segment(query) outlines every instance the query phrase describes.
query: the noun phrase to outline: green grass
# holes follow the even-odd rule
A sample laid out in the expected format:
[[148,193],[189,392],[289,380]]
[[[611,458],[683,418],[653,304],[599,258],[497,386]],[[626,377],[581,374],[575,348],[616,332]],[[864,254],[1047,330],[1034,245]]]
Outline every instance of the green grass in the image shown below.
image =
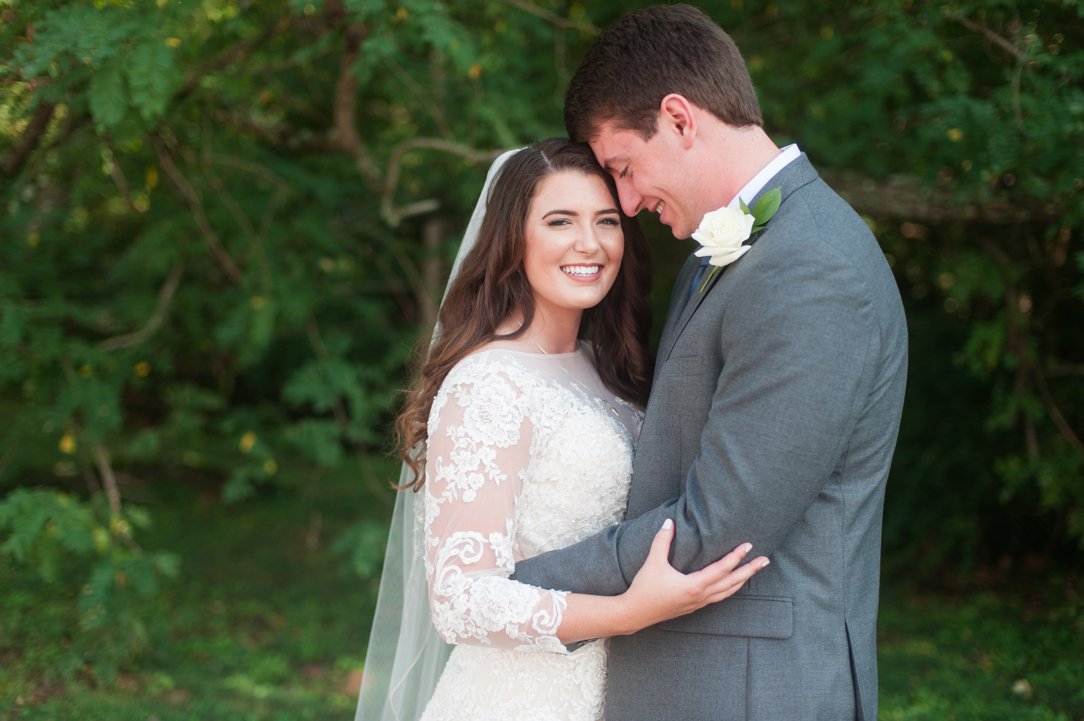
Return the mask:
[[[146,629],[142,652],[111,675],[100,673],[95,664],[105,651],[79,631],[70,587],[51,587],[0,559],[0,719],[39,720],[178,721],[311,720],[352,719],[377,582],[354,573],[348,556],[331,548],[338,537],[363,516],[383,518],[391,511],[372,500],[374,478],[390,477],[395,467],[379,462],[365,474],[356,469],[337,478],[306,477],[292,489],[271,491],[248,502],[223,506],[214,487],[157,483],[130,489],[151,511],[155,526],[137,537],[145,549],[168,549],[182,556],[181,572],[160,597],[140,608]],[[382,556],[382,536],[370,550],[369,557]]]
[[[395,465],[378,460],[374,465],[328,478],[299,472],[292,483],[242,503],[224,506],[215,487],[191,481],[128,485],[127,497],[148,507],[156,525],[137,537],[147,550],[168,549],[182,556],[181,574],[162,595],[139,610],[146,622],[141,651],[110,674],[101,661],[109,650],[102,637],[81,633],[72,601],[74,585],[49,586],[0,559],[0,720],[207,721],[261,721],[344,720],[352,718],[377,581],[355,574],[350,557],[332,548],[334,541],[361,518],[383,519],[390,510],[372,499],[379,480],[393,477]],[[906,588],[887,579],[881,605],[880,642],[881,718],[885,721],[967,720],[1084,721],[1084,615],[1077,581],[1029,582],[1030,596],[1007,594],[1004,582],[952,593]],[[369,530],[361,566],[380,555],[381,534]]]
[[1003,588],[972,589],[966,593],[941,594],[913,590],[883,593],[879,627],[880,711],[881,721],[1084,721],[1084,611],[1077,581],[1049,581],[1021,584],[1029,589],[1028,595],[1007,593]]

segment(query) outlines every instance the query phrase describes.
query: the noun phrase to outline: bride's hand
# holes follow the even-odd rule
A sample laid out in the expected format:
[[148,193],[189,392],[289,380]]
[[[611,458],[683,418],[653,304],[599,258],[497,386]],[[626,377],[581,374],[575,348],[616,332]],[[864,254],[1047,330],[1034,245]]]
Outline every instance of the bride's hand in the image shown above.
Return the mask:
[[724,600],[739,590],[749,578],[767,565],[770,561],[763,555],[739,566],[751,549],[751,544],[745,543],[717,561],[696,572],[684,574],[673,568],[668,561],[669,550],[674,536],[674,523],[668,518],[654,538],[648,557],[622,598],[626,602],[631,626],[630,633],[666,620],[693,612],[709,604]]

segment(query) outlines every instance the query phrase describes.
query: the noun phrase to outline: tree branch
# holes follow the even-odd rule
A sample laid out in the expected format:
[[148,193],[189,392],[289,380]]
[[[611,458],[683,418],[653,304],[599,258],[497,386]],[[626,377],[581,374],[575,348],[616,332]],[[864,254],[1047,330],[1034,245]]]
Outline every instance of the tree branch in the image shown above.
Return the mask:
[[156,333],[163,323],[183,273],[183,265],[177,264],[173,268],[159,292],[158,301],[154,311],[143,327],[135,332],[107,339],[100,343],[100,347],[106,350],[114,350],[133,347],[143,343]]
[[1050,378],[1071,377],[1079,376],[1084,377],[1084,364],[1062,363],[1051,367],[1046,371],[1045,376]]
[[56,109],[56,105],[52,103],[42,103],[37,107],[26,128],[3,165],[2,170],[4,177],[14,177],[22,168],[44,135]]
[[1045,376],[1040,368],[1036,368],[1035,374],[1038,381],[1037,386],[1041,396],[1047,408],[1052,421],[1067,443],[1079,454],[1084,456],[1084,443],[1075,432],[1054,400],[1048,389]]
[[408,140],[398,144],[393,150],[390,157],[382,195],[381,215],[390,226],[396,227],[406,218],[430,212],[439,207],[438,201],[432,199],[419,201],[407,206],[397,207],[394,201],[394,193],[400,175],[402,158],[405,154],[414,150],[425,149],[435,150],[464,157],[473,162],[492,162],[503,150],[479,150],[463,144],[438,138],[421,137]]
[[96,444],[93,449],[95,460],[101,480],[107,496],[111,512],[115,516],[119,516],[121,512],[121,500],[119,490],[109,457],[107,449],[101,444]]
[[138,212],[132,199],[130,185],[119,164],[111,145],[108,141],[104,143],[106,152],[108,153],[108,161],[110,169],[110,174],[128,209],[134,213]]
[[[965,27],[980,34],[993,44],[1009,53],[1016,59],[1016,67],[1010,82],[1013,100],[1014,117],[1017,129],[1023,132],[1024,127],[1020,88],[1023,68],[1033,66],[1033,61],[1029,59],[1028,54],[1033,41],[1029,36],[1024,36],[1023,48],[984,25],[961,15],[950,16]],[[1019,36],[1019,20],[1013,23],[1013,32]]]
[[577,20],[566,18],[544,9],[526,0],[502,0],[505,4],[515,7],[543,19],[557,27],[569,29],[574,29],[589,35],[596,36],[600,34],[600,29],[589,21],[585,20]]
[[171,155],[160,137],[153,137],[152,142],[161,166],[192,210],[198,227],[226,275],[235,283],[240,283],[243,276],[237,265],[222,244],[207,216],[203,206],[202,200],[176,167]]
[[820,172],[823,178],[860,213],[878,218],[919,221],[933,224],[951,222],[977,222],[999,224],[1057,220],[1063,216],[1063,211],[1057,204],[1034,201],[1028,203],[1002,198],[994,198],[983,201],[964,201],[954,198],[948,190],[925,187],[910,178],[895,178],[887,180],[873,180],[850,171],[829,171]]
[[1028,62],[1026,53],[1017,47],[1010,41],[989,28],[968,18],[961,15],[954,15],[952,18],[969,29],[980,34],[994,44],[1003,49],[1018,59],[1021,63]]
[[357,131],[356,122],[357,80],[352,71],[359,56],[361,45],[368,30],[363,24],[355,23],[345,29],[345,46],[340,62],[339,78],[336,87],[333,111],[333,126],[331,130],[331,138],[338,147],[353,158],[359,172],[373,189],[379,188],[380,182],[380,173],[364,145]]
[[181,87],[173,96],[173,102],[177,103],[183,100],[198,88],[200,83],[205,76],[214,71],[225,67],[241,58],[253,49],[259,47],[275,34],[285,31],[289,26],[289,18],[283,18],[279,23],[264,29],[258,34],[222,51],[204,65],[189,76]]

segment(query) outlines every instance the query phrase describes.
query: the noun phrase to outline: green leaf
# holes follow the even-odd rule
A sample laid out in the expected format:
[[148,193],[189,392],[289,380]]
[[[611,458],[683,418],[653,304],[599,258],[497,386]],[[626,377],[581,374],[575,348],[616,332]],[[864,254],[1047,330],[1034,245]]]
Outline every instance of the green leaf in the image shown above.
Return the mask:
[[143,119],[149,122],[155,120],[164,112],[170,98],[175,70],[173,62],[174,52],[156,35],[138,45],[132,53],[127,66],[127,73],[132,103],[140,112]]
[[333,420],[306,419],[288,428],[285,435],[286,440],[301,453],[325,467],[333,467],[339,464],[343,457],[342,444],[342,434],[338,426]]
[[20,562],[36,562],[47,578],[65,549],[78,556],[87,554],[93,550],[92,531],[95,523],[87,506],[63,494],[53,491],[17,489],[0,502],[0,533],[8,529],[10,536],[0,547],[0,552],[10,555]]
[[223,500],[228,503],[235,503],[252,497],[256,491],[255,481],[260,479],[261,473],[256,466],[240,466],[234,470],[227,482],[223,487],[222,492]]
[[100,132],[106,131],[118,125],[124,117],[127,108],[124,84],[124,79],[119,66],[112,65],[92,75],[90,89],[89,102],[91,113]]
[[181,558],[178,554],[166,552],[157,552],[150,555],[150,558],[157,572],[167,578],[176,578],[179,574],[181,563]]
[[368,520],[363,520],[342,533],[332,544],[332,550],[348,557],[353,570],[360,578],[372,578],[377,576],[384,553],[384,546],[387,540],[387,525]]
[[781,201],[781,192],[780,188],[773,188],[762,194],[755,204],[752,213],[755,219],[754,229],[758,229],[763,226],[773,217],[780,207]]

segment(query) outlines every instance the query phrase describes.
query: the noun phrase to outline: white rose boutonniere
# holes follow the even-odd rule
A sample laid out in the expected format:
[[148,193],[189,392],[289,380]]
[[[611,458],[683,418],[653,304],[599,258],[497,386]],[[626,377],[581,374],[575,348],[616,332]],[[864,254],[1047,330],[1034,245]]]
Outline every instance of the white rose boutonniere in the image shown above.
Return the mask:
[[706,214],[692,236],[702,247],[693,253],[698,257],[709,257],[708,263],[713,266],[697,292],[703,292],[711,278],[719,269],[735,261],[747,252],[751,246],[744,244],[754,233],[760,231],[775,214],[781,202],[781,192],[778,187],[766,192],[759,198],[752,211],[739,199],[740,208],[724,207]]

